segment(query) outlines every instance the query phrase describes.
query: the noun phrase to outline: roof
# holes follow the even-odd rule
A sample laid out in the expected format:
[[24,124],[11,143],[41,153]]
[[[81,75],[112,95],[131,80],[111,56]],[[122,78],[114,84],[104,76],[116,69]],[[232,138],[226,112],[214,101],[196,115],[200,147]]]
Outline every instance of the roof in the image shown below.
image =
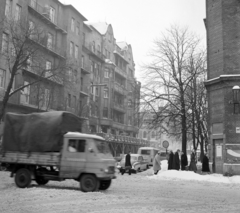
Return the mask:
[[88,21],[84,22],[84,23],[91,26],[97,30],[101,35],[105,35],[108,29],[109,24],[108,24],[105,22],[89,22]]
[[117,45],[122,49],[123,49],[127,50],[128,48],[128,44],[124,41],[120,42],[116,42]]
[[103,140],[105,139],[101,137],[93,134],[88,134],[76,132],[69,132],[65,134],[65,137],[69,137],[67,138],[72,137],[76,137],[79,138],[77,137],[86,138],[92,138],[102,140]]

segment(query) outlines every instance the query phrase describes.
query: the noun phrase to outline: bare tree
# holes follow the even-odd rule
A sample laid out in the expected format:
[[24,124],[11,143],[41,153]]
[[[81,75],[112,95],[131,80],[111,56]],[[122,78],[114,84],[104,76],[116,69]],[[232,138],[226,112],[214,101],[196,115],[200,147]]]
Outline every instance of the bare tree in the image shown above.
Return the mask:
[[186,28],[181,28],[175,25],[170,27],[162,36],[162,37],[154,41],[154,47],[149,56],[151,57],[152,62],[149,63],[143,66],[143,69],[145,77],[145,82],[143,86],[142,98],[150,110],[155,113],[154,125],[162,125],[162,123],[167,124],[167,128],[168,134],[173,135],[182,139],[182,150],[186,152],[187,145],[188,125],[188,117],[189,107],[188,98],[186,95],[192,82],[199,74],[202,70],[205,58],[205,52],[200,50],[199,51],[200,40]]
[[[0,107],[0,120],[3,118],[8,101],[13,95],[21,91],[27,90],[32,85],[36,84],[35,90],[36,93],[35,102],[38,102],[38,108],[42,107],[39,105],[44,105],[46,110],[51,102],[49,100],[54,97],[52,92],[52,98],[50,98],[51,92],[47,92],[49,97],[44,97],[42,90],[46,85],[50,85],[49,87],[53,88],[52,84],[54,83],[62,86],[66,77],[66,70],[70,69],[72,65],[66,59],[63,51],[61,51],[55,47],[52,40],[49,40],[48,36],[43,27],[39,24],[29,21],[26,17],[17,21],[8,17],[2,21],[1,30],[3,33],[2,40],[3,38],[2,52],[0,56],[4,62],[10,74],[7,83],[2,103]],[[54,65],[45,63],[47,62],[49,52],[54,53],[57,60],[54,61]],[[26,81],[25,80],[26,73],[30,73],[34,74],[34,78]],[[18,82],[14,81],[18,78]],[[46,82],[43,84],[40,82]]]

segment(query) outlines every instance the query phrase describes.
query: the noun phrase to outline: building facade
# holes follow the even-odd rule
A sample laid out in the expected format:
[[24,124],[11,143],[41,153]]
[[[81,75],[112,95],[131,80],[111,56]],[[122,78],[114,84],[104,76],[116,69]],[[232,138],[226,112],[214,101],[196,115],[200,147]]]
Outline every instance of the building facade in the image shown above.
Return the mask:
[[[82,118],[82,132],[105,133],[116,135],[122,135],[136,137],[138,130],[140,89],[142,85],[135,78],[135,67],[131,45],[124,42],[116,42],[112,26],[106,23],[94,23],[88,22],[84,16],[72,6],[63,4],[57,0],[4,0],[1,2],[0,15],[0,20],[12,20],[16,23],[25,23],[33,32],[26,41],[34,50],[36,45],[39,54],[35,57],[26,50],[26,54],[29,54],[26,65],[21,68],[15,78],[13,88],[18,88],[24,85],[29,85],[13,95],[9,100],[6,111],[9,112],[26,113],[56,110],[64,110],[72,112]],[[7,86],[11,75],[7,62],[7,57],[2,53],[11,51],[11,44],[10,40],[13,39],[8,28],[5,28],[4,22],[0,22],[0,37],[1,41],[0,68],[0,83],[1,91],[5,90]]]
[[240,21],[239,11],[240,9],[240,2],[237,0],[206,0],[206,18],[205,22],[207,31],[208,73],[206,84],[208,99],[209,118],[208,119],[210,136],[210,140],[209,150],[211,167],[213,172],[226,174],[240,174],[240,125],[239,106],[240,66],[239,53],[240,49],[239,45],[240,41],[240,27],[239,29]]

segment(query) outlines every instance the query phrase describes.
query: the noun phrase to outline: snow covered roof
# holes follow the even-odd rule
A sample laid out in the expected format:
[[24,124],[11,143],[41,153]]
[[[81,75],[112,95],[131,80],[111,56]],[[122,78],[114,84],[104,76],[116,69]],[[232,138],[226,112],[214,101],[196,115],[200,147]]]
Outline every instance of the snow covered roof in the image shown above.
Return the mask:
[[106,22],[89,22],[88,21],[84,22],[84,23],[91,26],[97,30],[101,35],[105,35],[108,29],[108,25],[109,26]]
[[124,41],[120,42],[116,42],[117,45],[122,49],[123,49],[127,50],[128,48],[128,44]]

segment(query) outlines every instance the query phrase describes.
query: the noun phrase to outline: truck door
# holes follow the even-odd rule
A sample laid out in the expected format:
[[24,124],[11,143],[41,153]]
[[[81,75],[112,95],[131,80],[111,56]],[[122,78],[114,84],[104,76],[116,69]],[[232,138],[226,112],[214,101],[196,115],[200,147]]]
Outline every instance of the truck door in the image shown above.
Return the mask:
[[61,160],[60,177],[69,178],[77,178],[82,171],[85,170],[86,162],[86,152],[85,154],[86,140],[84,139],[76,139],[66,138],[65,140],[64,147]]

